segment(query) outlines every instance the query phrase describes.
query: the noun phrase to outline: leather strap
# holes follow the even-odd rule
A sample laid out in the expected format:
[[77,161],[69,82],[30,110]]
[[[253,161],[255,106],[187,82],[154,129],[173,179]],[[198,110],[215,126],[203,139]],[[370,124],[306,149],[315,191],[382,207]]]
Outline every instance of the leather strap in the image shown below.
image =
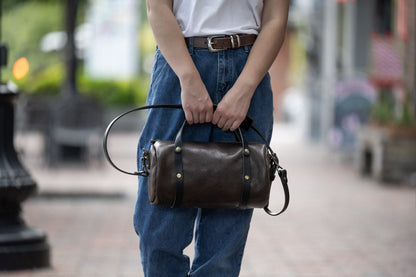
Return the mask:
[[266,213],[272,216],[276,216],[279,215],[285,211],[289,205],[290,197],[288,186],[287,171],[279,166],[280,167],[278,170],[278,174],[280,178],[284,192],[285,198],[285,202],[283,207],[280,212],[273,212],[267,207],[270,205],[267,205],[264,209]]
[[174,202],[171,207],[178,207],[181,205],[183,196],[184,188],[184,175],[183,171],[182,152],[182,134],[181,129],[182,131],[186,123],[186,121],[184,121],[181,128],[176,137],[174,147],[175,157],[174,162],[175,160],[176,177],[175,175],[176,181],[176,189],[175,198]]
[[[223,35],[216,36],[200,37],[193,37],[193,44],[192,44],[194,48],[206,48],[214,50],[214,52],[217,50],[222,51],[220,50],[235,49],[240,48],[240,47],[253,45],[258,35],[250,34],[247,35],[231,35],[227,36]],[[190,40],[189,38],[185,38],[185,42],[189,47]]]
[[247,141],[245,140],[244,139],[240,129],[239,128],[239,133],[241,140],[243,143],[242,159],[243,163],[242,165],[243,169],[242,184],[243,184],[242,189],[242,196],[240,206],[242,207],[246,207],[250,196],[251,173],[250,158],[250,150],[249,150]]
[[[257,133],[264,142],[271,156],[273,162],[277,169],[279,177],[281,181],[282,185],[284,191],[285,199],[284,205],[280,212],[272,212],[268,207],[268,205],[264,208],[265,212],[272,216],[276,216],[284,212],[287,208],[289,204],[290,198],[287,175],[287,171],[280,166],[277,156],[273,151],[265,138],[261,133],[252,123],[253,121],[250,117],[246,116],[245,120],[243,122],[240,126],[247,130],[251,128]],[[146,177],[146,172],[140,171],[129,172],[122,169],[117,166],[112,160],[109,154],[107,145],[108,143],[108,137],[111,130],[114,125],[118,120],[126,115],[136,111],[149,109],[156,108],[165,108],[182,109],[182,106],[178,104],[160,104],[156,105],[150,105],[138,107],[125,112],[119,115],[112,120],[107,127],[103,139],[103,148],[105,156],[109,163],[117,170],[123,173],[130,175],[138,176],[142,176]],[[243,194],[244,196],[244,189]]]

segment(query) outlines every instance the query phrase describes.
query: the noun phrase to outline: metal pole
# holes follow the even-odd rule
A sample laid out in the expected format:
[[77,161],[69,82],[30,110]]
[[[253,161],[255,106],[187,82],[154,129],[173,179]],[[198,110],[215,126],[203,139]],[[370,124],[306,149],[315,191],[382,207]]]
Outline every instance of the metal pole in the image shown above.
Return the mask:
[[334,0],[325,0],[324,7],[324,26],[322,63],[323,68],[322,73],[322,89],[321,128],[321,139],[325,142],[327,141],[329,132],[333,125],[334,115],[334,103],[335,99],[334,94],[334,87],[337,76],[337,69],[336,65],[337,55],[337,30],[338,26],[337,22],[338,16],[337,2]]
[[353,78],[354,72],[354,63],[355,41],[355,37],[354,33],[355,27],[355,9],[356,1],[348,1],[343,3],[344,7],[343,14],[343,37],[342,46],[343,50],[342,54],[343,64],[343,75],[347,80]]
[[[14,147],[14,103],[17,96],[17,91],[11,91],[5,83],[2,83],[0,78],[0,271],[22,269],[45,267],[49,267],[49,246],[46,239],[46,235],[43,231],[28,227],[21,216],[21,203],[36,191],[37,186],[35,182],[20,162]],[[0,68],[7,64],[7,47],[0,47]],[[1,10],[2,2],[0,1],[0,23],[1,21]]]
[[67,39],[66,45],[64,50],[65,64],[66,69],[65,74],[66,74],[63,88],[64,96],[72,96],[77,94],[76,79],[77,59],[76,55],[75,32],[77,14],[78,6],[78,0],[67,0],[65,6],[65,25],[66,29]]
[[416,5],[414,1],[411,1],[412,7],[414,9],[410,9],[410,13],[413,13],[409,16],[414,20],[409,24],[414,25],[409,29],[413,30],[413,34],[411,34],[411,41],[409,46],[412,47],[413,55],[412,64],[413,62],[413,84],[411,84],[412,88],[411,89],[411,93],[413,93],[413,112],[416,117],[416,63],[415,59],[416,35]]
[[41,230],[29,228],[21,217],[21,203],[36,191],[36,184],[29,174],[19,161],[13,143],[14,115],[14,103],[17,93],[9,91],[5,83],[0,83],[0,270],[10,270],[36,268],[49,266],[49,246],[47,242],[45,233]]

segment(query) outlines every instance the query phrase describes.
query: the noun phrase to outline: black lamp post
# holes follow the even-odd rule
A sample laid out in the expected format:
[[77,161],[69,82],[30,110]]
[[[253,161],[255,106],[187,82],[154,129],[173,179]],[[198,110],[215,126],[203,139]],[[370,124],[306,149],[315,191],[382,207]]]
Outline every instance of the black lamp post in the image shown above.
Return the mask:
[[[1,74],[0,77],[0,271],[32,268],[49,267],[49,246],[47,242],[45,233],[41,230],[29,228],[20,216],[21,210],[21,203],[36,191],[37,185],[28,172],[19,161],[15,150],[13,141],[14,133],[14,103],[17,96],[17,92],[10,90],[7,85],[1,81]],[[0,45],[0,67],[7,65],[7,47],[4,45]],[[0,2],[0,22],[1,20],[1,0]]]

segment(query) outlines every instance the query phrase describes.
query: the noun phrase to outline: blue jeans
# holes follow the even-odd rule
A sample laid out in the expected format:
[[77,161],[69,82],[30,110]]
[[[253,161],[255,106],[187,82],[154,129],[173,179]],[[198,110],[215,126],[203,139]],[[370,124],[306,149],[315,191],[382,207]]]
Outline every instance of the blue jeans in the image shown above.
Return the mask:
[[[245,245],[253,210],[174,208],[150,205],[148,198],[147,185],[147,178],[139,177],[139,187],[134,216],[134,227],[140,238],[141,259],[144,272],[146,277],[184,277],[189,275],[196,277],[231,277],[239,275]],[[249,54],[251,47],[244,47],[237,49],[211,53],[206,49],[193,48],[191,39],[189,51],[214,104],[217,104],[232,86],[242,70]],[[181,104],[181,90],[179,80],[158,49],[155,58],[147,104]],[[182,110],[169,109],[153,109],[148,112],[148,117],[139,140],[138,157],[142,157],[142,148],[149,149],[151,139],[173,140],[184,119],[184,114]],[[266,75],[258,87],[253,97],[248,113],[254,120],[254,125],[270,140],[272,134],[273,116],[273,99],[269,75]],[[198,124],[185,127],[183,140],[204,141],[235,141],[234,133],[224,132],[211,124]],[[183,254],[183,250],[191,243],[195,231],[195,255],[192,265],[188,256]],[[245,138],[249,141],[262,141],[254,131],[243,131]],[[141,166],[139,158],[137,166]]]

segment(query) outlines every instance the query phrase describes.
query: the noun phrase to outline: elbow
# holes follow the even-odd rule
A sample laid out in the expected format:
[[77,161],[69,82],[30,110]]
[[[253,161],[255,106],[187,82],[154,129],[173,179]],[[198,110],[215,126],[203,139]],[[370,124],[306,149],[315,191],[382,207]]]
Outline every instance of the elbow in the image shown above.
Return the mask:
[[149,22],[153,21],[154,18],[157,18],[157,14],[160,9],[160,7],[158,7],[158,5],[156,1],[148,0],[146,0],[146,11]]
[[172,10],[172,4],[168,1],[162,1],[146,0],[146,10],[149,21],[154,20],[158,18],[162,18],[160,16],[164,13],[166,8],[167,8],[170,10]]
[[155,7],[154,6],[154,2],[150,0],[146,0],[146,10],[147,16],[149,19],[150,21],[150,16],[151,18],[154,12]]

